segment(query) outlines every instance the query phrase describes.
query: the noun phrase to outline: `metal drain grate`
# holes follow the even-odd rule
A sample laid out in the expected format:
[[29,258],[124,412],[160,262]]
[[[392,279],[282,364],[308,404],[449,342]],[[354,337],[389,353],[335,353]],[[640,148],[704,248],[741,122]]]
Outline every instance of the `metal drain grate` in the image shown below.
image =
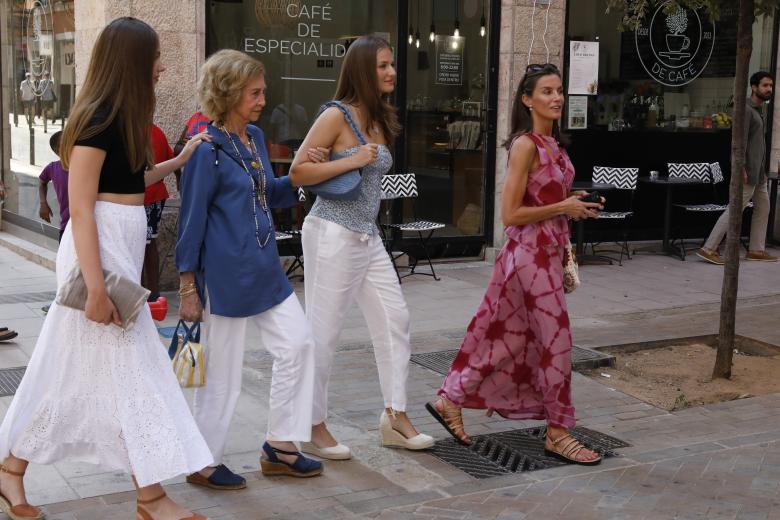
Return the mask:
[[[615,362],[614,355],[603,353],[595,350],[574,346],[572,347],[572,369],[579,370],[598,368],[604,366],[614,366]],[[443,375],[447,374],[451,365],[457,354],[458,350],[446,350],[442,351],[414,354],[411,357],[411,361],[421,366],[429,369]]]
[[27,367],[16,367],[12,368],[0,369],[0,397],[14,395],[21,381]]
[[442,375],[447,375],[452,364],[459,350],[445,350],[447,351],[432,352],[416,354],[411,354],[411,361],[425,368],[427,368]]
[[28,303],[37,302],[52,302],[56,296],[56,292],[23,293],[0,295],[0,304]]
[[614,355],[605,353],[595,350],[577,346],[572,346],[572,366],[573,370],[580,370],[593,369],[606,366],[615,366],[616,359]]
[[[537,427],[477,436],[473,437],[474,443],[470,446],[463,446],[451,438],[437,442],[431,452],[436,457],[478,479],[488,478],[513,473],[563,466],[568,464],[558,459],[546,455],[544,449],[544,438],[546,427]],[[604,458],[616,456],[614,449],[631,446],[623,441],[586,428],[578,427],[571,430],[572,435],[590,449],[599,452]]]

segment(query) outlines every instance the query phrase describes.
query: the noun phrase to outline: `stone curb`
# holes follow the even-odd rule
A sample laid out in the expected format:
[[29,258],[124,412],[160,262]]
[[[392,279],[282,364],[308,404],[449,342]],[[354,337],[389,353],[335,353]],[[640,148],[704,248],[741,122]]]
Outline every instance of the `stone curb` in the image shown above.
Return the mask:
[[4,247],[32,262],[55,272],[56,260],[56,253],[6,232],[0,232],[0,246]]

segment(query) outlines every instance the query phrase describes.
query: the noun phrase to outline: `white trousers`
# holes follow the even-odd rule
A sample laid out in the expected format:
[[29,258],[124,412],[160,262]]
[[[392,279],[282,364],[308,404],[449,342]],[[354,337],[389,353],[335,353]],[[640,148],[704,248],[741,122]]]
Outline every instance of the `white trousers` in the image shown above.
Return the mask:
[[241,390],[242,373],[247,324],[252,323],[259,331],[261,342],[274,359],[270,392],[267,440],[278,441],[310,441],[314,367],[314,345],[309,326],[302,308],[295,294],[291,294],[286,300],[261,314],[244,318],[232,318],[211,314],[208,303],[204,313],[202,338],[206,354],[206,385],[195,390],[193,413],[198,426],[213,455],[215,465],[220,464],[223,456],[229,427]]
[[410,355],[409,314],[395,271],[379,236],[357,233],[335,223],[309,215],[305,220],[302,231],[302,243],[304,256],[306,312],[315,341],[315,363],[313,425],[321,423],[327,418],[328,400],[328,386],[333,356],[337,347],[347,311],[356,301],[364,316],[371,336],[385,407],[400,411],[406,411],[406,385]]

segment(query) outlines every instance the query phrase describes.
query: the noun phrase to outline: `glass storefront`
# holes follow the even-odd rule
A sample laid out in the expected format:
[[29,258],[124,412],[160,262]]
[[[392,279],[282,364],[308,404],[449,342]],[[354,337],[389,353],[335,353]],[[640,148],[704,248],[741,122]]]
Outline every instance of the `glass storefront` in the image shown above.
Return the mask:
[[[656,170],[662,178],[667,175],[669,163],[718,163],[727,181],[731,174],[731,123],[735,111],[746,107],[734,107],[733,93],[736,62],[737,7],[723,5],[718,19],[713,20],[704,9],[683,9],[673,12],[663,10],[669,2],[655,4],[636,31],[618,31],[620,16],[616,13],[605,14],[603,0],[579,0],[568,4],[565,74],[567,106],[562,122],[570,140],[569,151],[580,181],[590,180],[594,166],[639,168],[640,180]],[[665,191],[640,182],[640,188],[632,202],[635,214],[631,222],[631,235],[633,240],[655,240],[663,235]],[[749,70],[750,75],[761,70],[774,75],[778,22],[776,16],[760,16],[753,25],[753,48]],[[727,200],[728,186],[728,182],[720,184],[707,194],[693,187],[687,195]],[[771,102],[764,107],[769,155],[774,107]],[[691,230],[691,234],[706,233],[711,224],[702,220],[701,229]],[[776,161],[767,161],[772,169]]]
[[[267,106],[258,124],[264,129],[274,167],[283,173],[317,114],[320,105],[333,97],[344,53],[353,39],[360,35],[374,32],[388,40],[395,50],[398,72],[398,83],[394,98],[403,127],[394,151],[396,173],[415,172],[418,182],[419,200],[394,201],[381,211],[406,220],[423,219],[441,222],[447,226],[436,234],[434,256],[478,255],[486,242],[493,202],[486,204],[486,187],[493,185],[486,172],[495,154],[486,153],[495,139],[488,131],[489,98],[490,88],[488,78],[491,8],[498,9],[500,2],[484,0],[339,0],[322,4],[296,0],[259,0],[225,1],[213,0],[208,3],[206,55],[224,47],[238,49],[256,56],[267,66]],[[288,218],[300,220],[300,214]]]
[[[257,124],[264,129],[273,165],[279,175],[285,174],[297,149],[324,102],[333,97],[343,57],[351,41],[363,34],[376,33],[391,42],[396,58],[398,81],[393,98],[403,129],[394,146],[394,173],[416,173],[420,198],[383,202],[381,218],[394,221],[422,219],[445,223],[445,228],[437,230],[430,244],[433,257],[478,256],[492,240],[495,172],[498,36],[500,0],[333,0],[325,3],[306,0],[210,0],[205,3],[206,15],[205,47],[207,56],[220,48],[234,48],[256,56],[267,66],[267,107]],[[53,188],[48,189],[48,202],[53,214],[50,224],[39,218],[39,176],[45,165],[58,159],[49,146],[50,137],[63,127],[75,97],[74,0],[1,0],[0,30],[5,144],[3,151],[8,168],[2,174],[7,190],[4,222],[24,227],[56,239],[60,215]],[[299,227],[304,214],[301,210],[277,215],[285,226]],[[413,239],[417,236],[396,235],[400,240]]]
[[0,34],[2,38],[2,71],[5,94],[3,112],[9,117],[6,131],[10,131],[10,168],[4,175],[7,194],[4,209],[14,214],[5,216],[14,223],[42,232],[56,238],[59,224],[59,210],[54,190],[48,188],[48,202],[53,214],[51,223],[46,223],[39,218],[38,177],[46,164],[59,159],[49,146],[49,140],[54,133],[62,129],[75,96],[74,29],[74,0],[3,0],[1,5],[5,13]]
[[[729,128],[733,106],[738,6],[723,6],[717,20],[711,20],[703,8],[697,11],[685,9],[676,14],[664,13],[664,4],[653,8],[637,31],[616,31],[620,19],[617,13],[604,14],[603,0],[580,0],[569,3],[568,39],[572,42],[598,43],[598,72],[594,95],[588,95],[588,128],[673,130]],[[774,17],[761,15],[754,24],[750,71],[770,70],[772,64]]]

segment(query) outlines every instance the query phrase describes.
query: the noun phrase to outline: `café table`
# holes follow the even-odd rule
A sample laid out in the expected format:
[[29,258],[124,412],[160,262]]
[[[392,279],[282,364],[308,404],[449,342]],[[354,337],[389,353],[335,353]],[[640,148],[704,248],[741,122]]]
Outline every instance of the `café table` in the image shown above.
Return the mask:
[[661,253],[679,257],[681,260],[685,260],[685,256],[680,249],[671,246],[670,241],[673,193],[676,187],[685,186],[701,185],[705,184],[700,180],[687,178],[676,178],[662,177],[653,179],[649,177],[639,177],[639,183],[650,186],[659,186],[665,191],[664,204],[664,212],[663,235]]
[[[602,255],[584,255],[585,246],[584,242],[585,228],[585,219],[579,219],[574,227],[575,235],[575,251],[578,263],[583,264],[600,262],[612,265],[614,261],[613,259]],[[605,192],[616,189],[615,185],[607,183],[600,183],[589,181],[574,181],[572,188],[573,191],[598,191],[603,197]]]

